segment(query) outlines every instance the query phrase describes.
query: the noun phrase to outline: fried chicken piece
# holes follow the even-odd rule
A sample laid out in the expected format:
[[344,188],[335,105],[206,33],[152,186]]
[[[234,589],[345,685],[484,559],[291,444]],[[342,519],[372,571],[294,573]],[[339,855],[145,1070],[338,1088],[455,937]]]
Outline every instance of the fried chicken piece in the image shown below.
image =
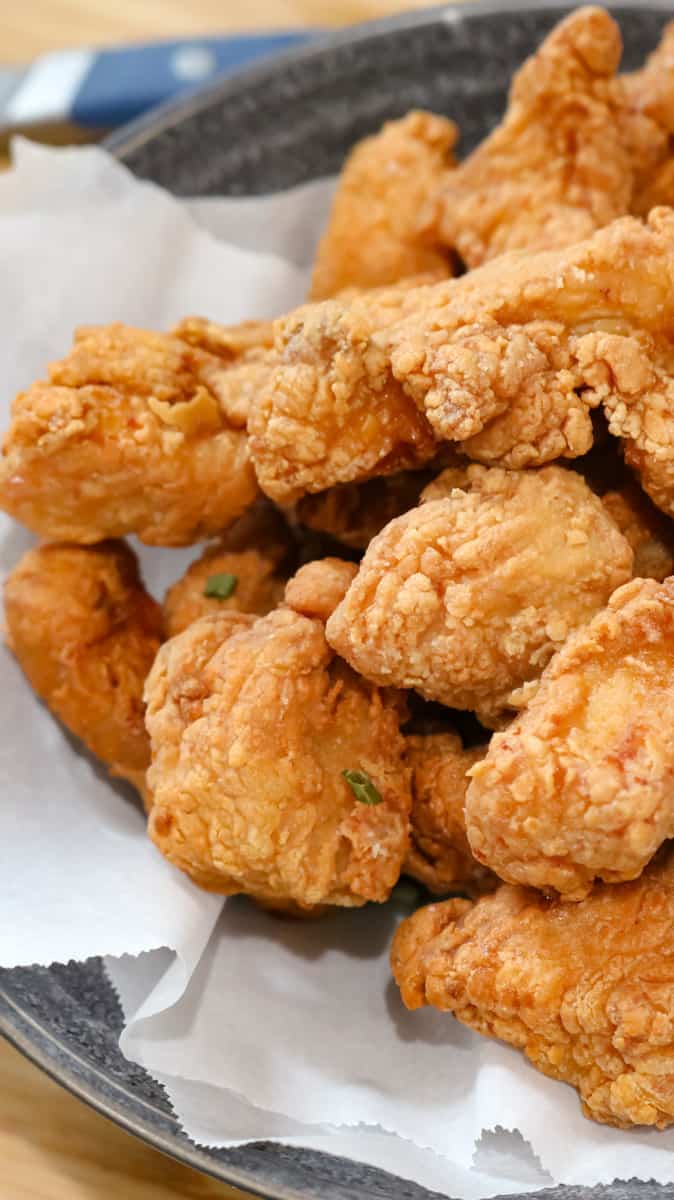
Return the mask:
[[671,934],[674,917],[674,857],[670,853],[651,865],[639,880],[616,887],[598,884],[589,897],[576,905],[550,900],[527,888],[506,886],[474,903],[458,898],[420,909],[399,926],[390,951],[393,973],[408,1009],[428,1004],[455,1016],[478,1033],[503,1040],[522,1050],[540,1072],[578,1088],[585,1116],[621,1128],[642,1124],[664,1128],[674,1122],[674,1033],[671,1014],[674,997],[674,963]]
[[245,321],[235,326],[223,326],[204,318],[189,317],[178,323],[172,331],[173,336],[221,360],[227,369],[223,370],[214,366],[212,384],[221,410],[227,422],[235,428],[245,428],[251,405],[258,391],[266,384],[271,370],[277,361],[273,346],[273,323],[269,321]]
[[614,91],[614,77],[622,53],[621,33],[612,18],[601,8],[586,7],[569,14],[516,74],[511,85],[508,108],[501,125],[448,176],[441,198],[439,235],[472,268],[508,250],[523,249],[529,252],[571,245],[629,211],[632,188],[631,160],[623,138],[620,106]]
[[392,375],[387,353],[377,350],[370,342],[371,327],[395,322],[419,296],[419,288],[376,289],[370,295],[306,305],[276,323],[276,367],[253,401],[248,420],[249,444],[261,490],[278,503],[292,504],[308,492],[321,492],[336,484],[362,480],[424,465],[437,454],[436,440],[426,419]]
[[[405,705],[399,695],[380,691],[360,678],[333,654],[326,641],[323,622],[283,607],[258,620],[234,613],[200,619],[162,647],[146,685],[147,721],[153,756],[148,778],[154,802],[148,829],[164,855],[202,887],[225,894],[244,892],[267,904],[304,910],[327,904],[354,906],[385,900],[396,882],[407,851],[410,789],[400,725]],[[343,772],[362,772],[370,784],[366,801],[361,803]],[[218,625],[227,616],[249,621],[223,642]]]
[[494,887],[495,877],[473,858],[466,835],[464,811],[465,795],[469,781],[466,772],[485,755],[486,746],[464,749],[459,736],[450,733],[411,736],[407,738],[407,754],[412,773],[412,797],[410,847],[402,870],[423,884],[429,891],[441,895],[458,888],[472,892],[480,892]]
[[570,638],[549,665],[529,706],[505,731],[494,735],[486,758],[474,767],[465,805],[468,838],[475,857],[507,881],[532,885],[577,900],[588,894],[595,877],[613,883],[637,877],[665,839],[674,836],[674,750],[669,724],[674,717],[674,578],[659,584],[653,580],[635,580],[616,591],[606,608]]
[[661,582],[674,572],[674,524],[651,503],[646,495],[633,483],[628,483],[619,490],[607,492],[601,496],[603,504],[632,548],[634,555],[633,575],[638,578],[651,578]]
[[496,724],[509,707],[520,708],[522,686],[538,679],[546,663],[571,633],[602,607],[616,587],[631,578],[633,557],[629,544],[580,476],[552,465],[537,472],[510,472],[473,465],[465,470],[446,470],[423,494],[424,504],[390,523],[373,541],[345,598],[326,625],[329,643],[361,674],[380,685],[417,689],[423,696],[454,708],[474,710],[485,724]]
[[180,545],[220,533],[256,498],[257,488],[242,423],[229,420],[220,404],[219,386],[229,370],[219,359],[170,336],[136,330],[120,325],[79,330],[70,355],[50,368],[49,381],[38,382],[16,398],[0,465],[0,506],[43,537],[88,543],[133,532],[149,544]]
[[391,520],[417,505],[422,490],[433,478],[429,471],[403,471],[395,475],[372,479],[362,483],[344,484],[315,495],[307,495],[297,505],[296,516],[300,524],[313,530],[329,534],[339,541],[355,549],[366,549],[373,537]]
[[[263,615],[275,608],[282,600],[295,549],[295,543],[290,530],[280,513],[269,505],[260,504],[247,511],[216,544],[208,546],[199,559],[192,563],[186,572],[167,592],[164,601],[164,617],[167,635],[172,638],[201,616],[227,609]],[[220,575],[233,576],[233,590],[228,597],[210,597],[205,593],[209,580]]]
[[658,208],[646,224],[626,216],[575,247],[533,255],[508,254],[459,279],[411,290],[307,306],[277,324],[278,366],[253,405],[250,418],[251,448],[262,489],[279,502],[293,502],[308,492],[428,463],[437,452],[431,440],[454,442],[469,458],[515,468],[586,454],[593,442],[592,410],[604,401],[614,433],[622,430],[621,413],[661,403],[674,364],[669,331],[674,313],[674,211]]
[[128,779],[142,794],[150,758],[149,740],[144,725],[143,687],[162,638],[161,609],[144,590],[134,553],[123,542],[104,542],[94,547],[52,544],[28,551],[7,578],[4,591],[8,643],[30,684],[64,725],[107,765],[112,775]]
[[450,256],[431,228],[432,201],[454,164],[452,153],[458,134],[457,126],[445,118],[425,111],[412,111],[398,120],[387,122],[378,133],[359,142],[351,152],[340,175],[328,225],[319,244],[310,291],[311,300],[326,299],[351,286],[366,288],[394,284],[407,277],[426,273],[439,280],[453,274]]
[[312,561],[302,566],[288,583],[285,590],[285,604],[301,615],[319,619],[325,624],[345,595],[357,572],[357,565],[334,557]]
[[674,135],[674,21],[670,21],[664,28],[660,42],[641,69],[623,76],[622,81],[631,107],[636,111],[652,119],[663,129]]

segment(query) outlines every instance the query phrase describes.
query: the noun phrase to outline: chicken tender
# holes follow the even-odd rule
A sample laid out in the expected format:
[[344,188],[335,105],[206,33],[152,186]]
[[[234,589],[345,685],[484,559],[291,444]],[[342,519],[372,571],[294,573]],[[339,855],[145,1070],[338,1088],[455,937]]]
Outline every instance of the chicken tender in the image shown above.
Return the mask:
[[602,608],[615,588],[632,577],[633,554],[628,543],[580,475],[552,466],[536,472],[510,472],[473,465],[465,470],[447,470],[422,495],[428,498],[420,507],[391,522],[371,543],[348,593],[326,625],[329,643],[362,675],[380,685],[417,689],[423,696],[454,708],[474,710],[485,724],[498,723],[507,709],[521,706],[523,685],[538,679],[546,663],[572,632]]
[[253,401],[248,422],[250,446],[260,487],[279,504],[292,504],[308,492],[321,492],[336,484],[362,480],[424,465],[437,454],[436,440],[426,418],[393,377],[386,352],[376,350],[369,339],[372,326],[395,322],[418,295],[419,289],[392,288],[369,296],[307,305],[277,322],[275,348],[278,363]]
[[201,616],[228,608],[264,616],[281,602],[296,548],[290,529],[279,512],[270,505],[257,505],[238,520],[216,544],[209,546],[168,591],[164,601],[164,616],[167,635],[172,638]]
[[570,245],[589,236],[594,230],[629,212],[632,189],[632,163],[623,137],[621,107],[613,85],[622,50],[619,28],[605,10],[588,6],[572,13],[553,30],[534,56],[527,61],[512,81],[507,112],[502,123],[458,168],[448,174],[441,200],[439,235],[472,268],[508,250],[524,249],[529,252]]
[[454,122],[424,111],[413,111],[398,120],[387,122],[379,132],[359,142],[350,154],[340,176],[327,228],[318,248],[309,297],[314,300],[328,298],[348,287],[366,288],[394,284],[405,278],[422,274],[441,279],[453,274],[450,256],[432,229],[433,201],[454,163],[451,152],[459,134]]
[[475,857],[507,881],[532,885],[577,900],[588,894],[595,877],[613,883],[637,877],[665,839],[674,836],[674,748],[669,727],[674,715],[674,578],[659,584],[653,580],[635,580],[616,591],[606,608],[570,638],[549,665],[529,706],[506,730],[493,736],[486,758],[471,769],[472,779],[466,798],[467,834]]
[[109,767],[111,774],[131,781],[142,794],[150,758],[149,740],[144,726],[143,688],[162,638],[161,609],[143,588],[135,555],[123,542],[104,542],[95,547],[51,544],[28,551],[7,578],[4,593],[8,643],[31,686],[69,730]]
[[[399,695],[382,692],[354,674],[327,646],[323,622],[283,608],[258,619],[231,613],[202,618],[162,647],[146,685],[147,725],[152,744],[152,763],[148,777],[154,800],[149,826],[150,835],[164,855],[202,887],[225,894],[244,892],[269,905],[309,910],[320,905],[356,906],[386,899],[398,878],[407,850],[411,795],[400,725],[405,706]],[[250,621],[222,641],[217,624],[227,616]]]
[[495,877],[473,858],[466,835],[464,811],[465,796],[469,781],[466,772],[486,754],[486,746],[464,749],[459,737],[451,732],[407,737],[408,762],[412,771],[412,796],[410,848],[402,870],[423,884],[429,891],[441,895],[458,888],[464,891],[477,892],[488,890],[495,885]]
[[0,464],[0,506],[42,537],[89,543],[133,532],[150,545],[181,545],[223,532],[258,495],[244,428],[229,420],[219,400],[219,382],[228,372],[220,360],[173,337],[117,326],[79,330],[70,356],[50,367],[49,381],[38,382],[16,398]]
[[527,888],[506,886],[474,903],[459,898],[420,909],[399,926],[391,950],[392,969],[406,1006],[413,1009],[428,1004],[454,1015],[463,1023],[485,1036],[501,1039],[522,1050],[537,1069],[578,1089],[586,1117],[622,1128],[640,1124],[664,1129],[674,1121],[674,1031],[671,1014],[674,1000],[674,953],[670,934],[674,917],[674,859],[670,853],[634,882],[615,887],[598,884],[588,898],[576,905],[550,900]]
[[373,537],[391,520],[417,505],[422,490],[431,481],[432,475],[429,471],[403,471],[395,475],[374,479],[358,484],[346,484],[329,489],[325,492],[304,497],[297,505],[296,514],[299,523],[315,531],[327,533],[344,544],[359,550],[366,549]]
[[651,578],[661,582],[674,572],[674,524],[657,509],[635,484],[626,484],[621,489],[604,493],[601,498],[603,504],[632,548],[634,555],[633,575],[638,578]]

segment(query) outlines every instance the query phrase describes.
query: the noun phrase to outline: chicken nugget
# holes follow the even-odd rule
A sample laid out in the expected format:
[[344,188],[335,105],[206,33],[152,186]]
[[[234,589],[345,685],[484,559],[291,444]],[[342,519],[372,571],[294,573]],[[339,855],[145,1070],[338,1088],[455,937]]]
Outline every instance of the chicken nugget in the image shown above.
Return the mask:
[[471,769],[472,780],[466,798],[467,835],[475,857],[507,881],[532,885],[577,900],[588,894],[595,877],[613,883],[637,877],[665,839],[674,836],[674,746],[670,732],[670,719],[674,721],[674,578],[661,583],[640,578],[620,588],[586,626],[573,634],[548,666],[528,707],[506,730],[493,736],[486,758]]
[[402,870],[423,884],[431,892],[442,895],[454,890],[477,892],[489,890],[497,883],[495,877],[474,859],[466,835],[464,811],[465,794],[469,783],[466,771],[486,754],[486,745],[464,749],[460,737],[452,732],[407,737],[407,754],[412,773],[412,797],[410,847]]
[[433,201],[454,162],[451,152],[459,133],[453,121],[418,109],[395,121],[387,122],[379,132],[359,142],[349,155],[340,176],[327,227],[319,245],[311,283],[310,300],[326,299],[349,287],[369,288],[394,284],[408,276],[427,275],[442,280],[453,273],[450,255],[432,229]]
[[389,523],[368,547],[354,582],[326,626],[329,643],[361,674],[380,685],[415,688],[425,697],[453,708],[474,710],[485,724],[498,723],[506,709],[521,706],[520,688],[538,679],[546,663],[570,633],[602,608],[615,588],[631,578],[633,555],[629,545],[581,476],[554,466],[535,472],[511,472],[474,465],[464,470],[448,469],[423,493],[424,504]]
[[124,543],[110,541],[91,547],[56,544],[42,546],[27,552],[5,581],[4,596],[8,643],[31,686],[69,730],[109,767],[111,774],[131,781],[142,794],[151,751],[144,723],[143,688],[163,636],[161,609],[143,588],[135,555]]
[[260,503],[246,512],[216,544],[209,546],[168,591],[164,600],[164,616],[167,635],[172,638],[199,617],[227,608],[263,616],[281,602],[296,548],[290,529],[280,513],[271,506]]
[[230,369],[221,360],[170,336],[137,330],[119,324],[78,331],[70,356],[50,367],[49,381],[37,383],[16,398],[0,462],[0,506],[44,538],[90,543],[134,532],[148,544],[181,545],[222,532],[259,494],[241,421],[230,421],[219,399],[219,385]]
[[586,1117],[621,1128],[642,1125],[664,1128],[674,1122],[674,1027],[671,1015],[674,1002],[674,954],[671,931],[674,914],[674,857],[670,853],[649,868],[639,880],[618,886],[597,885],[590,896],[576,905],[550,900],[525,887],[504,886],[474,903],[457,899],[420,909],[399,926],[391,949],[392,970],[408,1009],[428,1004],[453,1015],[478,1033],[505,1041],[522,1050],[537,1069],[578,1089]]
[[[225,894],[246,893],[268,905],[307,910],[326,904],[353,906],[386,899],[396,882],[407,851],[411,795],[400,724],[405,714],[400,695],[381,691],[354,674],[327,646],[323,621],[283,607],[261,618],[231,613],[202,618],[163,646],[146,684],[147,725],[152,745],[152,763],[148,777],[154,800],[149,826],[150,835],[164,855],[203,888]],[[217,626],[227,616],[238,618],[242,626],[223,642]],[[334,586],[335,570],[329,566],[329,590]]]

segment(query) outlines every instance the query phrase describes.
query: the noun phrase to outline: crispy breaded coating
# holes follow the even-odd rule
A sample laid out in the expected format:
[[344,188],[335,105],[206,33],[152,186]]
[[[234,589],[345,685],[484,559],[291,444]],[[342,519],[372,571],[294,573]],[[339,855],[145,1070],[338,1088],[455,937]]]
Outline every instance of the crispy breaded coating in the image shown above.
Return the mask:
[[467,832],[474,855],[504,879],[556,891],[573,900],[586,896],[596,877],[613,883],[637,877],[665,839],[674,836],[674,748],[669,725],[674,716],[674,578],[660,584],[652,580],[635,580],[616,591],[606,608],[571,636],[549,665],[528,708],[503,732],[493,735],[487,757],[474,767],[466,801]]
[[534,472],[510,472],[473,465],[465,470],[448,469],[425,492],[422,506],[391,522],[370,544],[346,597],[327,624],[328,642],[360,673],[378,684],[417,689],[423,696],[457,709],[473,709],[486,724],[497,722],[509,707],[520,707],[518,692],[526,682],[538,679],[546,663],[567,637],[605,604],[614,589],[631,577],[633,557],[630,546],[580,476],[553,466]]
[[603,504],[632,548],[634,555],[633,573],[635,578],[651,578],[661,582],[674,572],[674,524],[651,503],[646,495],[634,483],[627,483],[621,489],[604,493],[601,498]]
[[204,318],[189,317],[178,323],[172,331],[173,336],[222,360],[226,369],[212,365],[212,384],[221,410],[227,422],[235,428],[245,428],[250,408],[260,388],[266,384],[271,370],[277,360],[273,347],[274,339],[273,321],[245,321],[235,326],[223,326]]
[[439,233],[447,245],[456,249],[470,269],[508,250],[521,249],[531,252],[570,245],[591,235],[594,230],[629,212],[632,187],[631,161],[622,134],[620,108],[614,93],[614,79],[622,49],[619,27],[602,8],[588,7],[575,11],[559,23],[537,51],[516,74],[511,85],[507,112],[500,126],[448,176],[441,199]]
[[664,1128],[674,1122],[674,1032],[671,1018],[674,969],[671,929],[674,918],[674,861],[670,853],[649,868],[639,880],[618,886],[597,885],[590,896],[576,905],[550,900],[527,888],[506,886],[474,903],[455,899],[420,909],[399,926],[391,950],[392,969],[406,1006],[415,1009],[427,1003],[454,1016],[484,1036],[501,1039],[522,1050],[537,1069],[578,1089],[586,1117],[625,1129],[635,1124]]
[[487,746],[464,748],[459,737],[451,732],[411,736],[407,737],[407,758],[412,771],[412,797],[410,847],[403,868],[404,872],[424,884],[429,891],[441,895],[453,890],[481,892],[495,886],[495,877],[474,859],[466,835],[464,811],[465,796],[469,781],[466,772],[485,755]]
[[644,403],[657,403],[659,390],[667,387],[672,354],[669,336],[674,278],[674,211],[656,208],[645,224],[627,216],[574,247],[535,255],[504,256],[461,279],[408,294],[405,317],[381,330],[371,339],[378,349],[389,348],[393,373],[426,414],[438,437],[460,441],[469,457],[521,468],[560,456],[575,457],[589,450],[592,440],[590,409],[605,403],[612,433],[627,405],[631,416]]
[[334,557],[308,562],[298,570],[285,588],[285,604],[301,615],[318,619],[325,623],[343,599],[357,572],[357,565]]
[[366,549],[372,539],[389,521],[416,506],[422,490],[430,481],[433,475],[428,471],[402,471],[394,475],[368,480],[362,483],[343,484],[314,495],[306,495],[296,506],[296,516],[300,524],[315,531],[327,533],[339,541],[355,549]]
[[660,127],[674,135],[674,21],[670,21],[664,28],[659,44],[641,69],[623,76],[622,81],[632,108],[654,120]]
[[366,288],[394,284],[407,277],[426,273],[439,280],[453,274],[450,256],[432,228],[432,202],[455,163],[451,153],[459,133],[453,122],[432,113],[416,110],[397,120],[386,123],[379,132],[359,142],[350,153],[340,175],[327,227],[319,245],[310,288],[310,300],[329,298],[348,287]]
[[[269,505],[260,503],[247,511],[215,544],[208,546],[200,557],[192,563],[184,575],[167,591],[164,601],[164,617],[167,636],[173,637],[201,616],[227,609],[263,615],[275,608],[281,602],[294,557],[295,543],[290,530],[280,513]],[[225,598],[208,597],[205,593],[209,580],[220,575],[234,576],[234,590]]]
[[43,537],[88,543],[133,532],[149,544],[180,545],[221,533],[256,497],[257,489],[244,430],[228,419],[219,401],[219,382],[229,371],[219,359],[170,336],[137,330],[119,324],[79,331],[70,355],[50,367],[49,380],[37,383],[16,398],[0,464],[0,506]]
[[144,725],[143,686],[162,639],[161,609],[144,590],[134,553],[123,542],[105,542],[91,548],[55,543],[28,551],[5,581],[4,597],[8,644],[33,688],[68,729],[107,765],[112,775],[129,779],[142,794],[150,758],[149,740]]
[[418,289],[391,288],[369,296],[304,306],[277,322],[275,347],[278,363],[252,403],[248,423],[250,449],[261,489],[277,503],[292,504],[308,492],[321,492],[339,483],[358,481],[423,465],[436,455],[436,440],[426,419],[392,375],[387,354],[374,348],[370,341],[372,322],[381,326],[395,321],[418,294]]
[[575,247],[533,255],[507,254],[462,278],[421,288],[306,306],[277,324],[279,364],[252,407],[249,424],[252,452],[262,488],[280,502],[294,502],[304,493],[428,463],[437,451],[431,438],[456,443],[469,458],[515,468],[586,454],[593,442],[592,410],[604,401],[613,431],[621,435],[625,410],[633,422],[645,404],[660,404],[669,381],[672,354],[669,336],[674,294],[674,211],[657,208],[646,223],[624,217]]
[[[152,765],[148,776],[154,802],[148,830],[161,852],[202,887],[225,894],[244,892],[264,902],[307,909],[326,904],[353,906],[386,899],[398,878],[407,849],[410,789],[400,725],[405,706],[398,695],[382,692],[354,674],[327,646],[323,623],[283,607],[240,628],[222,643],[217,624],[234,613],[201,619],[162,647],[146,685],[147,725],[152,744]],[[363,772],[376,788],[376,803],[360,802],[342,774],[345,770]]]

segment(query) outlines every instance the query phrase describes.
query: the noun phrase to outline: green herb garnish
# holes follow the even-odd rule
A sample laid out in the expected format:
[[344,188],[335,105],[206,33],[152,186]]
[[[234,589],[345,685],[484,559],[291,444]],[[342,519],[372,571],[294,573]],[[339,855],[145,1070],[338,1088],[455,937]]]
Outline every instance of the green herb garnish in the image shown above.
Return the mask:
[[382,796],[372,781],[367,774],[359,770],[346,769],[342,771],[342,775],[351,789],[357,801],[369,805],[376,805],[382,803]]
[[238,582],[238,576],[225,572],[210,576],[207,581],[203,593],[205,597],[213,598],[224,600],[230,597],[236,589]]

